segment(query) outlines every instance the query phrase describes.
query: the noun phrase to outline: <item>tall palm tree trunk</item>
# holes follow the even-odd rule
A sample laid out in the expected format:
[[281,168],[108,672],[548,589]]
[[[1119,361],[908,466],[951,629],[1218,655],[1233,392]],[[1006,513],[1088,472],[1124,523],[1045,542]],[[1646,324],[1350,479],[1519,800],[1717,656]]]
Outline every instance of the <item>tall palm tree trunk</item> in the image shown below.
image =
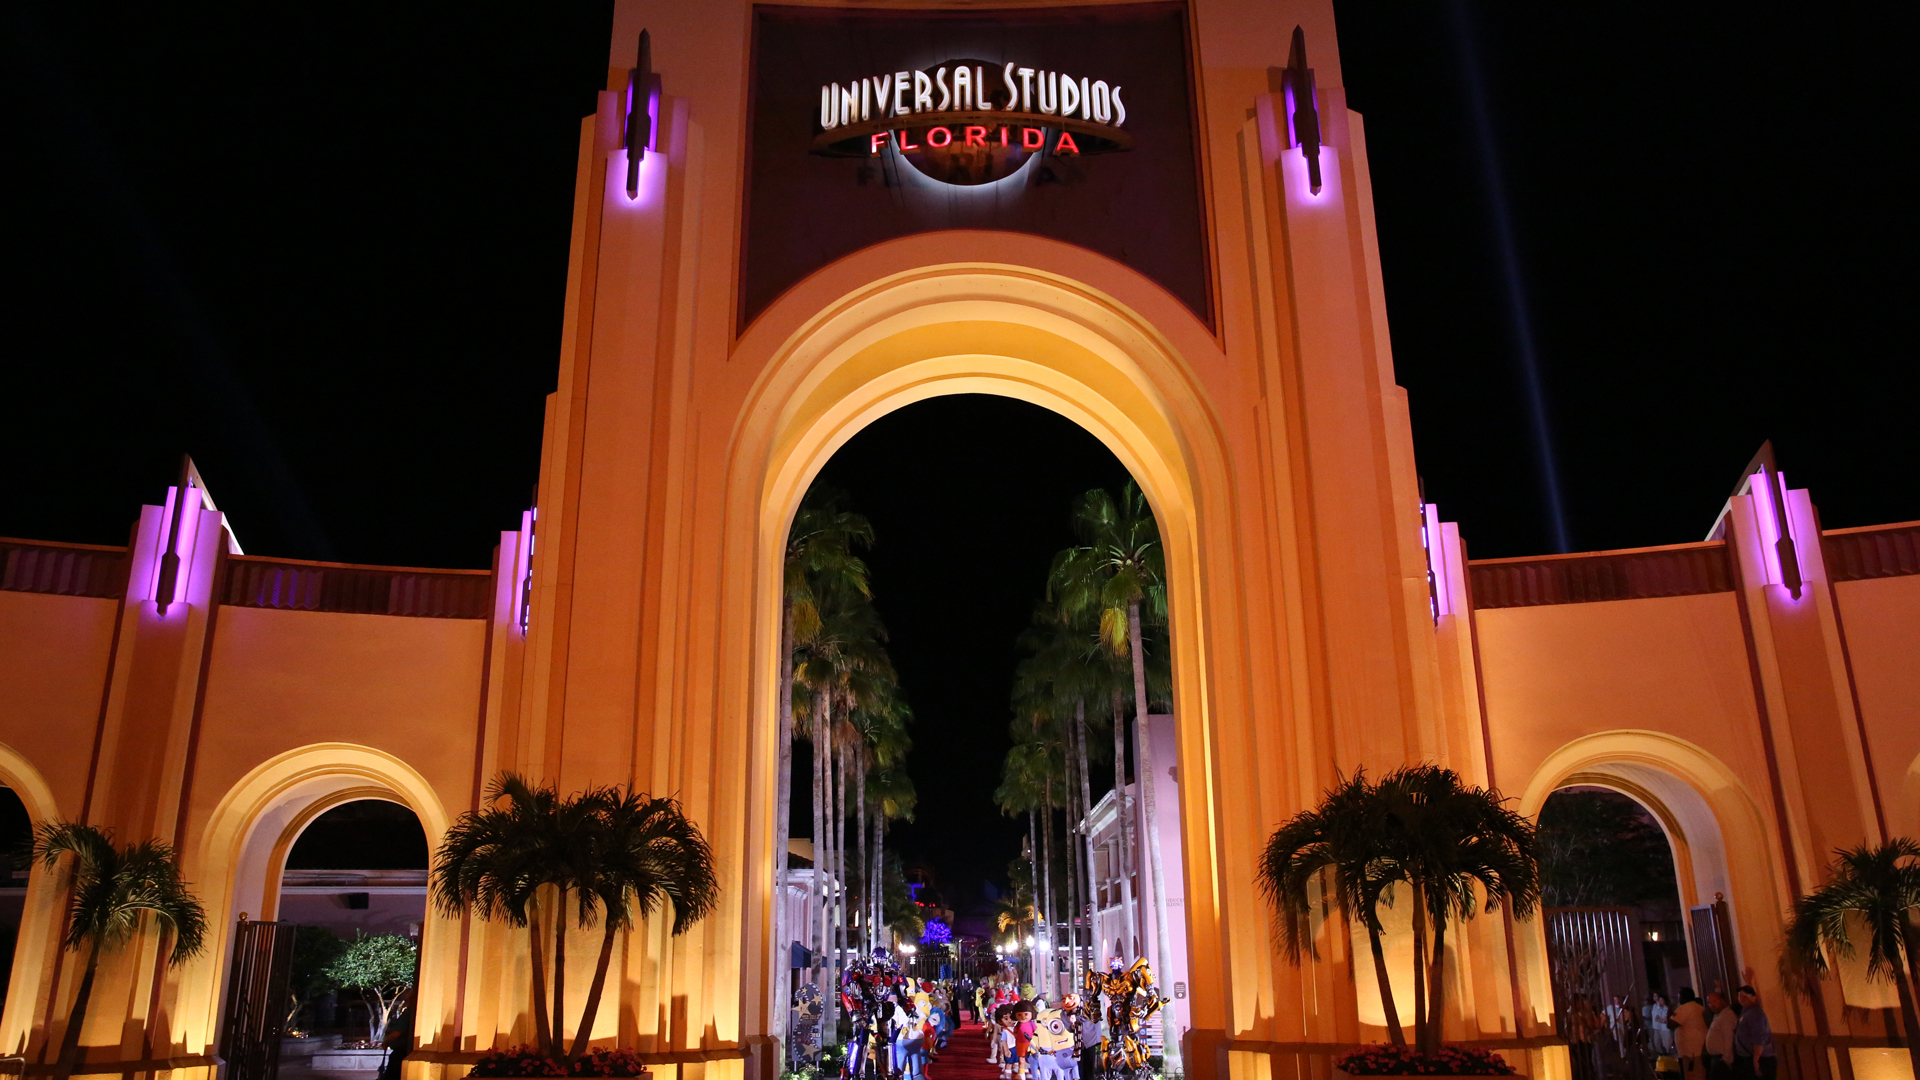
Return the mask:
[[1037,989],[1040,985],[1039,944],[1039,908],[1041,901],[1041,892],[1039,858],[1039,842],[1035,811],[1031,807],[1027,810],[1029,821],[1029,834],[1027,848],[1029,859],[1029,898],[1028,913],[1030,917],[1029,952],[1030,959],[1029,980]]
[[1391,985],[1390,974],[1385,955],[1380,929],[1370,922],[1366,926],[1377,982],[1380,988],[1385,1021],[1391,1045],[1405,1045],[1405,1036],[1401,1026]]
[[559,891],[555,914],[554,943],[555,948],[553,990],[553,1007],[550,1019],[552,1028],[549,1045],[557,1052],[564,1044],[565,1032],[565,1015],[567,896],[568,890],[563,887]]
[[[1085,721],[1085,700],[1076,700],[1074,726],[1076,732],[1080,798],[1079,813],[1079,831],[1083,860],[1085,910],[1089,934],[1089,945],[1093,944],[1095,914],[1098,904],[1094,849],[1090,823],[1092,803],[1090,793],[1090,774],[1088,750],[1089,733]],[[1090,948],[1087,961],[1090,967],[1093,963],[1097,950]]]
[[1915,997],[1915,980],[1920,978],[1920,931],[1908,920],[1901,928],[1907,969],[1903,971],[1897,962],[1894,966],[1896,988],[1900,995],[1903,1020],[1913,1075],[1920,1078],[1920,1006]]
[[1116,819],[1119,825],[1118,876],[1126,940],[1116,951],[1124,964],[1131,962],[1138,939],[1136,916],[1129,861],[1132,843],[1125,779],[1125,757],[1126,727],[1120,691],[1114,689],[1111,702],[1113,725]]
[[832,815],[836,895],[835,906],[833,969],[834,976],[832,984],[837,990],[840,970],[843,966],[851,927],[849,893],[850,876],[847,871],[845,835],[845,820],[848,803],[848,789],[851,772],[850,747],[840,747],[837,754],[835,801]]
[[1053,949],[1053,936],[1056,923],[1051,872],[1052,868],[1051,838],[1052,826],[1051,777],[1046,782],[1047,795],[1043,798],[1040,810],[1040,858],[1043,884],[1041,914],[1045,929],[1039,937],[1040,955],[1047,964],[1046,980],[1035,979],[1037,987],[1044,987],[1053,992],[1050,996],[1057,997],[1056,965]]
[[823,833],[826,841],[827,893],[823,907],[824,914],[823,939],[826,951],[822,995],[822,1047],[831,1046],[837,1036],[838,972],[838,911],[842,895],[839,889],[837,817],[838,805],[838,756],[830,724],[823,728],[826,759],[826,815]]
[[[1171,955],[1165,877],[1156,813],[1156,779],[1148,720],[1148,706],[1139,602],[1136,598],[1128,604],[1128,621],[1138,733],[1138,774],[1144,809],[1146,839],[1153,891],[1153,913],[1157,957],[1163,970],[1158,974],[1161,979],[1171,978],[1172,972],[1165,970]],[[1163,1051],[1168,1073],[1183,1072],[1178,1043],[1178,1029],[1166,1040]]]
[[590,1043],[593,1026],[601,1000],[619,927],[609,906],[604,919],[603,936],[594,975],[590,985],[580,1024],[568,1053],[569,1059],[576,1059],[585,1053]]
[[88,959],[68,1021],[55,1071],[56,1080],[69,1080],[78,1066],[80,1041],[96,978],[100,952],[99,940],[91,941]]
[[1423,890],[1416,884],[1412,886],[1413,900],[1412,916],[1413,924],[1413,964],[1414,1018],[1416,1047],[1423,1050],[1426,1045],[1429,1013],[1428,1008],[1426,977],[1426,925],[1425,898]]
[[1444,917],[1436,916],[1433,921],[1433,948],[1427,971],[1429,990],[1427,1038],[1421,1049],[1431,1055],[1439,1050],[1444,1034],[1446,986],[1445,981],[1445,941],[1446,921]]
[[810,979],[824,992],[821,976],[821,967],[824,957],[824,915],[826,904],[826,886],[824,856],[826,756],[827,694],[823,688],[815,691],[815,701],[810,727],[810,738],[813,754],[813,767],[811,801],[813,854],[808,906],[810,963]]
[[882,934],[884,927],[884,846],[885,813],[883,808],[876,806],[872,824],[873,838],[872,867],[874,884],[870,901],[874,931],[874,948],[881,948],[887,945]]
[[1065,770],[1065,803],[1063,807],[1063,841],[1065,848],[1067,873],[1065,926],[1067,942],[1066,982],[1069,988],[1077,986],[1080,980],[1077,921],[1083,908],[1080,895],[1080,863],[1074,809],[1077,805],[1076,786],[1076,740],[1074,726],[1070,723],[1067,730],[1068,744],[1063,755]]
[[537,900],[529,902],[528,933],[529,937],[531,981],[534,1011],[535,1041],[543,1057],[551,1056],[553,1048],[546,987],[546,963],[544,953],[544,929]]
[[778,763],[776,777],[776,825],[772,863],[775,899],[772,940],[772,999],[768,1026],[780,1045],[779,1062],[783,1071],[787,1061],[787,1028],[790,1005],[791,943],[795,930],[787,924],[786,883],[791,822],[790,817],[793,728],[792,690],[793,684],[794,615],[791,599],[783,602],[776,703]]
[[[867,749],[863,738],[855,746],[855,795],[856,809],[854,817],[862,887],[863,908],[872,891],[872,879],[868,872],[867,811],[865,792],[865,781],[867,770],[866,759]],[[871,951],[872,923],[863,913],[860,920],[861,926],[860,947],[863,953]]]

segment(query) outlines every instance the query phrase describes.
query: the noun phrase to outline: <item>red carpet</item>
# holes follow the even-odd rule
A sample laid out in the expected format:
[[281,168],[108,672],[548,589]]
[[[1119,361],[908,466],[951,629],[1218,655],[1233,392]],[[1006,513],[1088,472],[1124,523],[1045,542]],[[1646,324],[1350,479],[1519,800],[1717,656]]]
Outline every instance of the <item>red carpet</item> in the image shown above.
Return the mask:
[[987,1061],[987,1029],[980,1024],[969,1020],[950,1036],[948,1046],[928,1068],[928,1080],[999,1080],[999,1067]]

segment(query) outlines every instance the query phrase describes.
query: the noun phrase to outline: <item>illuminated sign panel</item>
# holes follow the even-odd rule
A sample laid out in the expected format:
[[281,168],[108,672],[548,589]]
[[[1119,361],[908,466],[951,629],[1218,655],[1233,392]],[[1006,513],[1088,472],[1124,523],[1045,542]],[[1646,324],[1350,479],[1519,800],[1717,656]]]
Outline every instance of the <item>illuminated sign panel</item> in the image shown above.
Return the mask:
[[1184,4],[1150,3],[1080,7],[925,11],[756,6],[739,321],[742,328],[785,290],[835,259],[886,240],[944,228],[1022,231],[1072,243],[1122,261],[1155,280],[1211,325],[1211,291],[1188,60],[1187,15]]

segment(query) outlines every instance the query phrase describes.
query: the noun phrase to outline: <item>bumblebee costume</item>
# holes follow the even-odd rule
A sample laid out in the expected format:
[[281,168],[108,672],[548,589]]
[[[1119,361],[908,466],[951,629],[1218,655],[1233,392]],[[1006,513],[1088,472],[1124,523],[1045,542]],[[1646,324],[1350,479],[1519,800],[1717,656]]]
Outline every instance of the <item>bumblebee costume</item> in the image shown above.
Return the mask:
[[1100,1042],[1098,1060],[1098,1080],[1125,1080],[1146,1075],[1150,1067],[1147,1047],[1139,1039],[1140,1030],[1169,1000],[1157,994],[1152,968],[1143,957],[1123,971],[1117,958],[1112,961],[1108,972],[1088,971],[1085,980],[1087,1015],[1098,1015],[1104,997],[1106,1029]]

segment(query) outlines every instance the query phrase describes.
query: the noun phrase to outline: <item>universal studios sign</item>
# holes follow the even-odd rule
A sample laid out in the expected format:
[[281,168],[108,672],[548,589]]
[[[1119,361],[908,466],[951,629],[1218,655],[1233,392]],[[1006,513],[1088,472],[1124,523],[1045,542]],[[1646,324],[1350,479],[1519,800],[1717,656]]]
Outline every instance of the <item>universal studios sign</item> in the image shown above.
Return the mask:
[[813,153],[839,157],[900,156],[924,174],[947,183],[976,186],[1010,176],[1034,156],[1065,157],[1132,150],[1135,141],[1124,129],[1127,113],[1123,87],[1104,80],[1024,66],[962,58],[914,71],[905,70],[820,86]]

